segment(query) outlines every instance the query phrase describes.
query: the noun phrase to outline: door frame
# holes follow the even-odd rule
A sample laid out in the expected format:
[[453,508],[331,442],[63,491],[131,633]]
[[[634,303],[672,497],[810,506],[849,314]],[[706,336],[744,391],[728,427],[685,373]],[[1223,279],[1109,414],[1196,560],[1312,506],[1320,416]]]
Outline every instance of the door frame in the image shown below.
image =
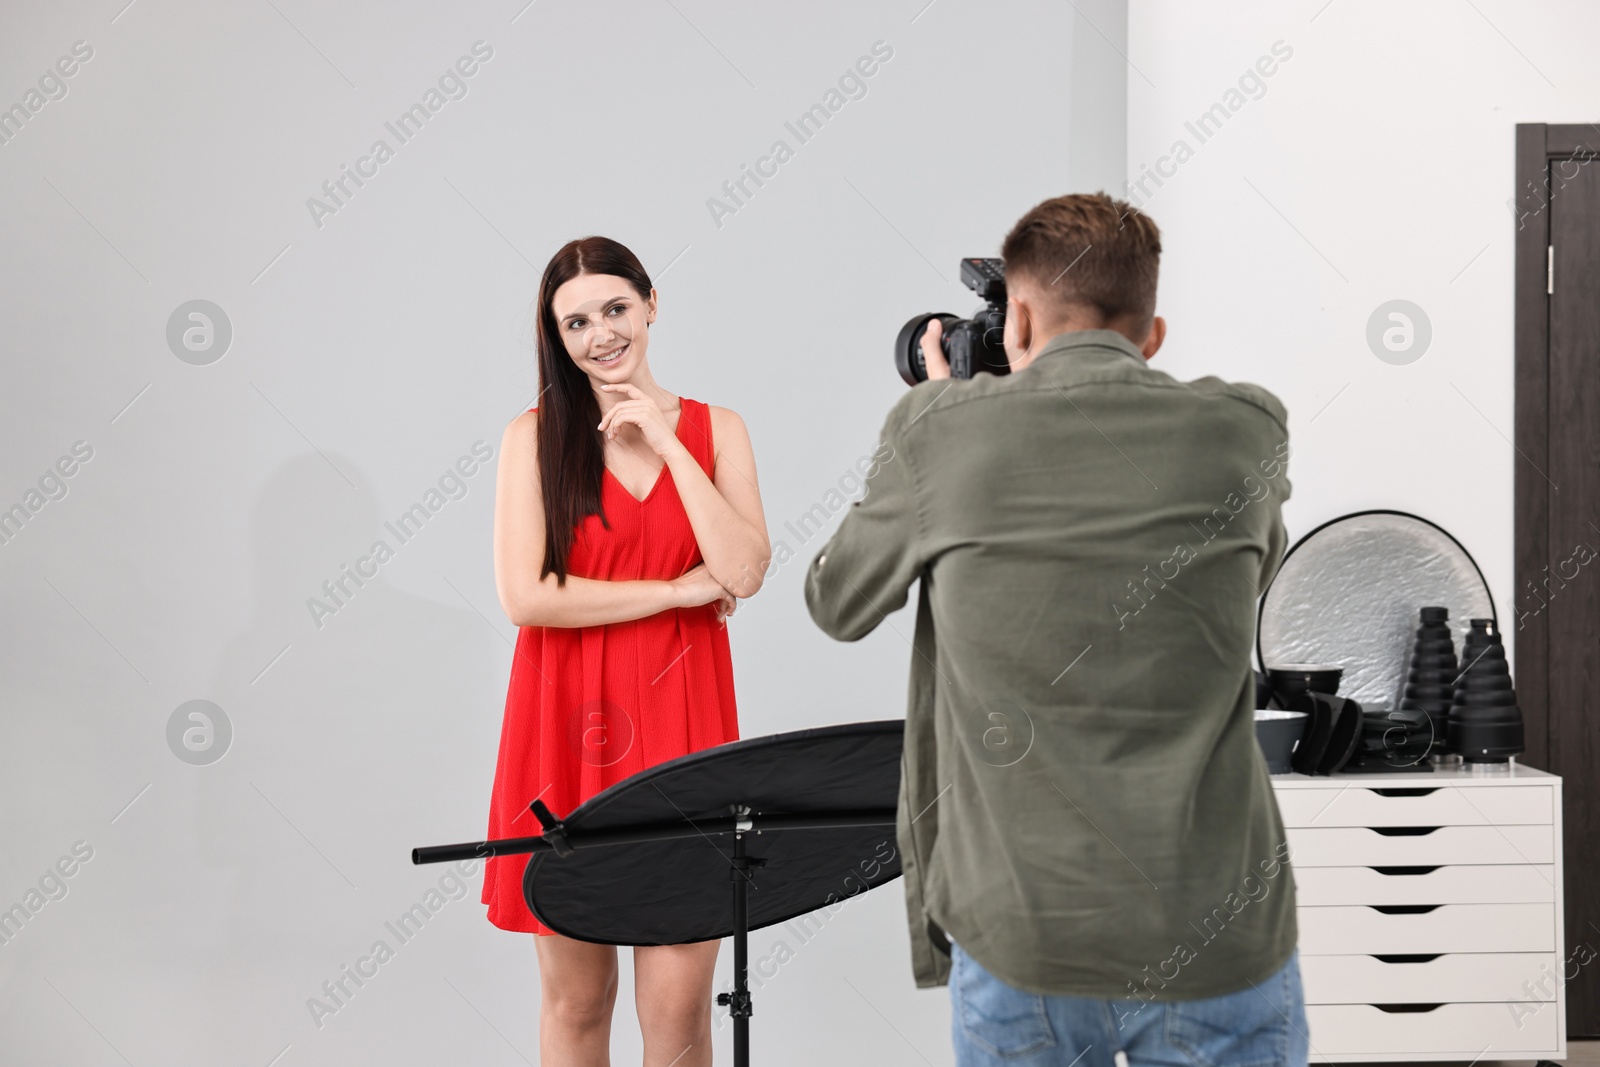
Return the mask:
[[1517,229],[1514,238],[1514,444],[1524,462],[1514,466],[1514,582],[1510,617],[1517,622],[1514,657],[1517,698],[1524,717],[1526,752],[1518,759],[1540,770],[1549,768],[1549,612],[1539,611],[1521,628],[1515,605],[1523,588],[1536,581],[1548,563],[1550,502],[1548,481],[1539,473],[1549,469],[1549,356],[1548,249],[1550,245],[1552,162],[1593,157],[1600,153],[1600,124],[1518,123],[1515,131],[1515,194],[1509,203]]

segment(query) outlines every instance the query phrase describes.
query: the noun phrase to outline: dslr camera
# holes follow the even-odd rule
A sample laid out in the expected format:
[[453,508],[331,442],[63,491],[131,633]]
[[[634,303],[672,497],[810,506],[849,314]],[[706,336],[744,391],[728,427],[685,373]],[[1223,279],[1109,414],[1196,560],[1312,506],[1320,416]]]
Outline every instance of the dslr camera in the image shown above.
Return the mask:
[[998,258],[969,258],[961,260],[960,275],[962,282],[986,302],[969,320],[947,313],[926,313],[912,318],[900,331],[895,344],[895,363],[900,376],[909,386],[928,379],[921,342],[929,322],[936,318],[942,323],[941,348],[953,378],[970,379],[975,373],[1008,374],[1010,369],[1003,346],[1006,294],[1002,260]]

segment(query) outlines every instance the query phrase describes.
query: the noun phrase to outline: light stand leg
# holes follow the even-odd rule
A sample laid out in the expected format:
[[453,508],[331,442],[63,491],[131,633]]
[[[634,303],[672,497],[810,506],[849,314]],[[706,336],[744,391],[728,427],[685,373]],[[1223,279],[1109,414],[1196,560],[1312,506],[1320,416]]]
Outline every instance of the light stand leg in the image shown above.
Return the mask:
[[764,865],[765,860],[746,855],[745,831],[751,827],[748,818],[750,809],[737,804],[734,809],[741,826],[734,836],[734,846],[730,875],[733,885],[734,988],[731,993],[718,994],[716,1000],[719,1005],[728,1006],[734,1023],[734,1067],[749,1067],[749,1018],[753,1011],[752,998],[748,988],[748,923],[747,892],[752,870]]
[[733,879],[734,895],[734,967],[735,971],[734,1052],[735,1067],[749,1067],[749,1017],[753,1012],[753,1003],[748,988],[748,932],[747,891],[748,869],[742,860],[746,859],[744,834],[735,834]]

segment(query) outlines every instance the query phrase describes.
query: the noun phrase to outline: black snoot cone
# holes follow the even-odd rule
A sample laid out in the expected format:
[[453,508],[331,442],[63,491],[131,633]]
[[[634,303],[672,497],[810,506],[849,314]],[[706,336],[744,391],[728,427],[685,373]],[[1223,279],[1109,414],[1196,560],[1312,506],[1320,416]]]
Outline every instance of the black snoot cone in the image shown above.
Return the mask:
[[1448,721],[1448,747],[1468,762],[1503,762],[1525,750],[1523,719],[1516,697],[1500,634],[1491,619],[1472,619],[1463,654],[1463,668],[1454,688],[1454,698]]
[[1448,750],[1448,722],[1455,696],[1454,687],[1459,671],[1446,607],[1429,606],[1420,608],[1420,620],[1409,661],[1405,688],[1400,707],[1403,712],[1420,712],[1426,715],[1431,737],[1430,752],[1435,754]]

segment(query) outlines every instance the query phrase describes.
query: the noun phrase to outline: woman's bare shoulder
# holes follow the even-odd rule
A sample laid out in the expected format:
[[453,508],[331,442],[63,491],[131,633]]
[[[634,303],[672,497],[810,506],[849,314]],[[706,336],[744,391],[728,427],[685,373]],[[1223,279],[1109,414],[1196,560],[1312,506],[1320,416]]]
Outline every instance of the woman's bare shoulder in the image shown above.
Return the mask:
[[708,404],[714,433],[718,433],[723,430],[736,431],[747,436],[747,432],[744,421],[736,412],[729,408]]
[[517,414],[508,424],[503,435],[502,450],[515,449],[520,453],[531,456],[536,454],[537,444],[537,408]]

